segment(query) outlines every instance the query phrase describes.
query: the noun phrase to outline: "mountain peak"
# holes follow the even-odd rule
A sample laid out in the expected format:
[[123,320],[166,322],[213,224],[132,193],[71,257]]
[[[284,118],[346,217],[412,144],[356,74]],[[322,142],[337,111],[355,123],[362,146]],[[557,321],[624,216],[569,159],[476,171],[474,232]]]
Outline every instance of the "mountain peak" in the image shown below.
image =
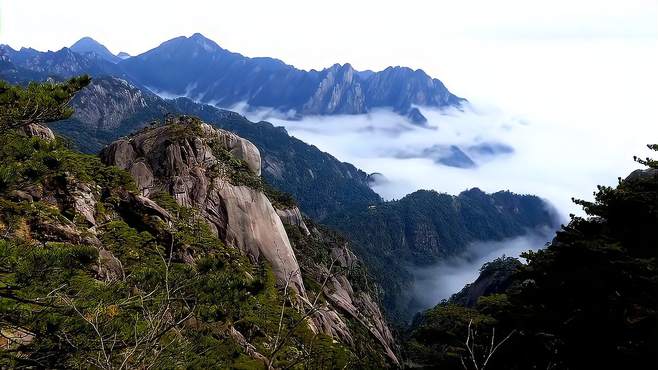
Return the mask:
[[223,50],[216,42],[206,37],[200,33],[194,33],[193,35],[188,38],[188,40],[190,40],[194,41],[197,45],[201,46],[205,50],[210,52],[211,51],[219,51]]
[[76,42],[70,47],[71,50],[77,53],[83,54],[92,53],[96,55],[101,58],[114,63],[118,62],[119,58],[108,50],[105,46],[92,38],[87,36],[80,39]]
[[212,41],[206,37],[202,34],[198,32],[197,32],[190,36],[191,39],[201,40],[205,40]]

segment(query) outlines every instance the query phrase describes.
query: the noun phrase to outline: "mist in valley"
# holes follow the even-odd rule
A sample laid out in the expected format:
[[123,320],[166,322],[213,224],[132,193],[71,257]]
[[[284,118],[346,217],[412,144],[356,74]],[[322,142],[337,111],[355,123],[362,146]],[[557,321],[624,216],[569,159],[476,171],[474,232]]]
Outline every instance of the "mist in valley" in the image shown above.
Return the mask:
[[[655,95],[658,78],[654,65],[658,60],[654,40],[623,44],[614,40],[593,42],[578,41],[546,43],[540,47],[512,41],[498,46],[506,52],[485,64],[475,62],[484,59],[493,46],[460,49],[462,60],[473,68],[450,68],[453,61],[449,56],[444,62],[449,89],[470,100],[462,108],[442,110],[418,107],[429,122],[423,127],[390,110],[380,109],[363,115],[313,116],[293,119],[295,112],[280,112],[243,106],[233,107],[255,121],[266,120],[283,127],[292,135],[368,172],[382,174],[375,177],[372,186],[385,200],[398,199],[418,189],[432,189],[453,195],[475,186],[489,193],[503,190],[540,196],[557,209],[561,222],[567,222],[569,213],[583,215],[582,210],[571,201],[572,197],[590,200],[597,184],[615,186],[618,179],[638,167],[631,158],[648,155],[645,145],[658,138],[658,107],[648,99]],[[503,242],[485,242],[472,246],[467,254],[418,272],[417,296],[427,308],[456,292],[476,278],[479,267],[484,263],[503,254],[514,257],[522,250],[542,248],[551,234],[531,233],[526,236]],[[569,60],[556,59],[555,55],[573,55]],[[464,53],[474,57],[464,59]],[[622,69],[624,73],[610,73]]]
[[476,280],[482,265],[495,259],[504,256],[518,258],[522,252],[531,250],[535,251],[542,248],[551,240],[554,230],[546,228],[541,230],[530,231],[524,235],[499,241],[481,241],[470,244],[462,254],[448,259],[429,267],[414,267],[411,271],[415,277],[414,288],[414,309],[418,311],[424,310],[432,307],[443,300],[449,299],[451,295],[458,292],[466,285]]

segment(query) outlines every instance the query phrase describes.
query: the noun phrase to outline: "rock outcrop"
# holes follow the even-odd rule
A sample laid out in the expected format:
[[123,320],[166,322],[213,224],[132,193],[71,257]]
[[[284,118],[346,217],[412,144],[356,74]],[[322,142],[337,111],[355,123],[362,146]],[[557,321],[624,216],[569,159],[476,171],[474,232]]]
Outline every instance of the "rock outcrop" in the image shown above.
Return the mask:
[[115,78],[101,78],[94,79],[92,83],[77,94],[72,103],[75,108],[74,118],[91,125],[97,129],[117,129],[121,124],[125,120],[137,112],[155,104],[153,97],[149,94],[144,93],[140,90],[123,79]]
[[[158,191],[165,191],[172,195],[179,205],[196,208],[221,240],[245,252],[255,262],[264,258],[271,264],[279,282],[284,285],[288,281],[302,296],[305,291],[295,254],[292,249],[281,220],[262,190],[250,183],[259,181],[260,169],[260,154],[254,145],[232,133],[214,128],[193,118],[183,116],[165,125],[147,129],[129,138],[116,141],[100,153],[104,162],[126,169],[132,174],[143,196],[153,195]],[[243,163],[245,167],[237,170],[231,166],[239,166]],[[242,177],[245,183],[240,182],[236,177]],[[229,154],[227,158],[217,158]]]
[[49,141],[55,139],[54,133],[48,128],[44,126],[32,123],[27,125],[22,128],[25,134],[31,137],[37,137],[41,139]]
[[[288,227],[290,239],[299,261],[304,276],[316,282],[326,300],[317,307],[317,314],[313,316],[311,324],[315,327],[344,343],[352,344],[361,339],[354,337],[355,325],[366,329],[379,351],[385,355],[392,362],[398,364],[395,340],[384,316],[376,302],[376,287],[369,282],[365,266],[350,249],[348,242],[337,234],[307,219],[299,226],[296,219],[288,216],[282,218]],[[320,293],[317,288],[308,294],[311,300]]]
[[[250,142],[230,132],[214,128],[194,118],[184,116],[170,120],[167,124],[148,128],[130,137],[116,141],[101,152],[102,161],[129,170],[141,194],[131,201],[136,205],[148,205],[152,197],[163,191],[169,193],[179,205],[196,209],[218,237],[227,244],[239,249],[256,262],[264,258],[270,263],[280,285],[288,285],[297,291],[299,309],[310,313],[306,321],[313,332],[322,333],[350,346],[356,346],[355,325],[365,328],[370,334],[374,348],[391,362],[398,363],[393,337],[379,308],[368,291],[353,286],[350,275],[363,267],[344,242],[336,246],[317,228],[310,229],[299,208],[292,206],[276,209],[265,194],[260,177],[261,158],[258,149]],[[312,293],[304,285],[301,274],[315,282]],[[332,262],[313,261],[317,253],[326,254]],[[142,209],[141,213],[160,213],[156,208],[152,212]],[[159,214],[160,219],[167,220],[170,216]],[[303,245],[310,246],[312,250],[305,249]],[[298,231],[290,236],[293,229]]]
[[310,232],[304,221],[300,211],[298,207],[291,207],[293,208],[280,209],[276,208],[276,212],[284,224],[296,226],[300,228],[305,235],[309,235]]

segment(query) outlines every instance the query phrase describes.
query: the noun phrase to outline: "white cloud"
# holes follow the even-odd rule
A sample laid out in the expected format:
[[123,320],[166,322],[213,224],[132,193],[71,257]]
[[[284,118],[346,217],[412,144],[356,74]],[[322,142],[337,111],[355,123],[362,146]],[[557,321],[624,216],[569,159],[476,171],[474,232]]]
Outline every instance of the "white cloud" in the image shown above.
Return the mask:
[[415,279],[414,286],[414,296],[417,310],[422,310],[430,308],[445,299],[458,292],[467,284],[474,282],[479,275],[479,270],[483,264],[502,256],[517,257],[523,252],[542,248],[551,238],[551,230],[531,231],[525,235],[500,241],[472,243],[464,253],[444,261],[434,266],[413,269]]

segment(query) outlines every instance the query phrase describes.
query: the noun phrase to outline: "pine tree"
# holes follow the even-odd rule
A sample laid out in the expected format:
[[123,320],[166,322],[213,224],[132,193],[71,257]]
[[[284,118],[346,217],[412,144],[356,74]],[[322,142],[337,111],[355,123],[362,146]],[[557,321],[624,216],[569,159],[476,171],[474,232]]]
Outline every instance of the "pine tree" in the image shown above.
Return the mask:
[[72,78],[64,83],[47,82],[43,83],[30,83],[27,87],[11,85],[4,81],[0,81],[0,130],[19,128],[34,123],[41,124],[56,121],[70,117],[74,110],[67,105],[77,92],[89,84],[91,80],[90,76],[84,75],[79,77]]

